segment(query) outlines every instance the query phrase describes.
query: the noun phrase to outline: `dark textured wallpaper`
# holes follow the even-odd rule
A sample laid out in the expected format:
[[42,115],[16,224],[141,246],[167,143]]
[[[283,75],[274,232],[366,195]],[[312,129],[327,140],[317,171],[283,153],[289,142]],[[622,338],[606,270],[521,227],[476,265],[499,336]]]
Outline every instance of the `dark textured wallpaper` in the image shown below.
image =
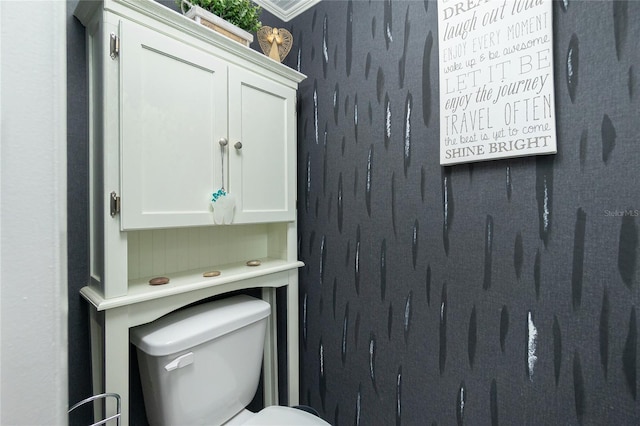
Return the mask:
[[[265,13],[264,23],[291,29],[296,43],[285,63],[309,76],[299,91],[299,182],[300,256],[306,265],[301,271],[301,402],[315,407],[333,425],[640,425],[638,394],[638,348],[640,179],[640,1],[564,1],[554,2],[554,46],[558,155],[439,167],[439,117],[437,11],[435,1],[324,0],[291,22],[281,24]],[[69,168],[69,398],[72,403],[91,394],[87,307],[78,292],[88,278],[86,101],[84,29],[72,15],[77,0],[68,0]],[[132,425],[146,424],[136,379],[132,385]],[[70,419],[70,424],[90,424],[89,411]],[[171,0],[161,2],[175,8]]]
[[333,425],[443,425],[640,424],[638,394],[638,303],[640,299],[638,232],[640,221],[640,107],[637,82],[640,71],[640,2],[563,1],[554,3],[554,48],[558,154],[445,167],[439,165],[439,119],[437,7],[434,1],[324,1],[284,26],[293,33],[295,45],[285,63],[308,75],[299,93],[299,182],[300,256],[306,265],[301,274],[302,402],[313,406]]

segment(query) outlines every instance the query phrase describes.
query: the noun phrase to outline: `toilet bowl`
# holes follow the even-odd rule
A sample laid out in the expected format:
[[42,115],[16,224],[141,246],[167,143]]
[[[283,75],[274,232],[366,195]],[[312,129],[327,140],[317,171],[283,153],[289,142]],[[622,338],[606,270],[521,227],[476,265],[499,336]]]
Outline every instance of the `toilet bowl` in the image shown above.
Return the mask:
[[330,426],[327,422],[312,414],[295,408],[279,406],[269,406],[256,413],[252,413],[245,409],[246,417],[242,416],[241,422],[236,423],[232,420],[224,424],[224,426],[233,426],[237,425],[246,426],[317,426],[321,425]]
[[131,329],[131,342],[136,345],[146,411],[150,425],[210,425],[283,426],[328,425],[328,423],[310,413],[290,407],[270,406],[257,413],[252,413],[246,409],[257,390],[261,369],[267,318],[270,312],[270,306],[267,302],[247,296],[237,296],[199,305],[172,313],[153,322]]

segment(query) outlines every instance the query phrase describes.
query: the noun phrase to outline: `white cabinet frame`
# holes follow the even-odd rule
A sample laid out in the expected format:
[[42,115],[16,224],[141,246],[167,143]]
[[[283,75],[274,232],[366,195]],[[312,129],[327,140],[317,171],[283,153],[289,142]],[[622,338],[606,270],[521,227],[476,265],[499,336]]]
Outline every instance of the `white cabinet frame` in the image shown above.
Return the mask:
[[[277,312],[287,314],[287,370],[289,406],[299,403],[298,270],[303,264],[297,260],[296,185],[296,119],[295,92],[305,76],[251,49],[208,29],[152,0],[80,0],[74,14],[86,28],[89,93],[90,219],[90,282],[80,292],[89,303],[92,346],[92,370],[94,393],[114,392],[121,396],[121,425],[129,425],[129,329],[151,321],[191,303],[238,290],[260,288],[263,297],[272,307],[264,353],[264,405],[278,404],[278,355],[277,332]],[[242,212],[244,224],[228,227],[211,226],[202,231],[216,238],[202,241],[203,248],[217,244],[219,248],[200,256],[196,267],[181,267],[171,272],[171,283],[160,287],[149,286],[145,268],[133,267],[143,256],[151,258],[168,247],[167,252],[175,253],[194,234],[202,230],[194,228],[158,229],[151,223],[148,231],[124,231],[118,209],[124,179],[132,179],[123,174],[123,132],[136,132],[130,125],[124,125],[122,103],[127,101],[122,90],[123,72],[129,72],[119,59],[122,37],[128,37],[132,30],[140,39],[149,40],[148,47],[162,53],[165,39],[174,58],[182,57],[208,72],[224,74],[224,90],[217,81],[211,86],[225,98],[243,86],[258,92],[247,92],[249,100],[264,93],[271,105],[281,105],[285,115],[281,122],[285,128],[276,130],[284,156],[274,156],[278,169],[274,176],[279,177],[287,188],[281,199],[263,211]],[[229,171],[229,184],[243,185],[241,167],[256,167],[254,152],[234,152],[233,141],[229,142],[228,163],[239,165],[238,171]],[[226,123],[217,126],[235,137],[228,125],[242,118],[242,114],[254,114],[253,106],[226,100]],[[210,266],[223,272],[218,278],[202,277],[202,266],[213,253],[224,253]],[[242,243],[262,261],[259,267],[248,267],[242,257]],[[115,403],[107,402],[103,414],[101,406],[96,409],[96,419],[115,414]],[[286,306],[276,306],[277,288],[286,288]],[[156,231],[158,236],[174,242],[162,241],[159,246],[147,248],[148,239],[156,237]],[[224,252],[230,237],[237,241],[230,253]],[[248,205],[261,197],[255,195]]]
[[[129,329],[152,321],[179,308],[204,299],[238,290],[253,288],[262,288],[262,298],[272,306],[268,322],[263,364],[264,372],[264,406],[278,405],[278,383],[277,318],[276,289],[286,286],[287,294],[286,312],[288,321],[286,334],[288,367],[286,372],[288,384],[289,405],[298,405],[299,397],[298,298],[297,269],[285,269],[277,271],[283,268],[273,267],[274,272],[240,280],[216,281],[215,285],[207,286],[196,290],[186,289],[180,293],[133,303],[125,297],[106,300],[89,287],[84,287],[80,292],[92,305],[90,312],[90,322],[92,353],[93,386],[94,394],[109,392],[118,393],[121,397],[121,425],[129,425]],[[96,419],[106,418],[116,414],[115,401],[108,401],[104,413],[101,406],[97,406],[94,415]]]

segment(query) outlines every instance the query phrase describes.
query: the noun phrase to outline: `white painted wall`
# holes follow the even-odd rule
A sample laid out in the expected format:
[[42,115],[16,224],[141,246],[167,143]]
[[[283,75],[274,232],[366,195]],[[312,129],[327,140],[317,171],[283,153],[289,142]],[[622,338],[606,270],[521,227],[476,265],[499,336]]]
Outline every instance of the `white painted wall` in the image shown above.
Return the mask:
[[66,202],[66,3],[62,1],[0,1],[0,241],[0,425],[61,425],[67,423],[67,281]]

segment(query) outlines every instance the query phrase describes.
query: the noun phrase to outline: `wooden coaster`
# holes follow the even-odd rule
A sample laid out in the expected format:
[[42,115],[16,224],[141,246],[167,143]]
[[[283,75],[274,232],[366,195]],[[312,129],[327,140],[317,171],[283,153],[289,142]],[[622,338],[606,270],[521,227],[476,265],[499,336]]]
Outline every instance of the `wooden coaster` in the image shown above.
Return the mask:
[[216,277],[220,275],[222,273],[219,271],[209,271],[204,273],[203,272],[203,277]]
[[251,261],[247,261],[246,264],[247,266],[256,267],[254,266],[259,266],[261,265],[261,261],[259,260],[249,260]]
[[170,279],[167,277],[156,277],[149,280],[149,284],[152,285],[161,285],[166,284],[170,282]]

